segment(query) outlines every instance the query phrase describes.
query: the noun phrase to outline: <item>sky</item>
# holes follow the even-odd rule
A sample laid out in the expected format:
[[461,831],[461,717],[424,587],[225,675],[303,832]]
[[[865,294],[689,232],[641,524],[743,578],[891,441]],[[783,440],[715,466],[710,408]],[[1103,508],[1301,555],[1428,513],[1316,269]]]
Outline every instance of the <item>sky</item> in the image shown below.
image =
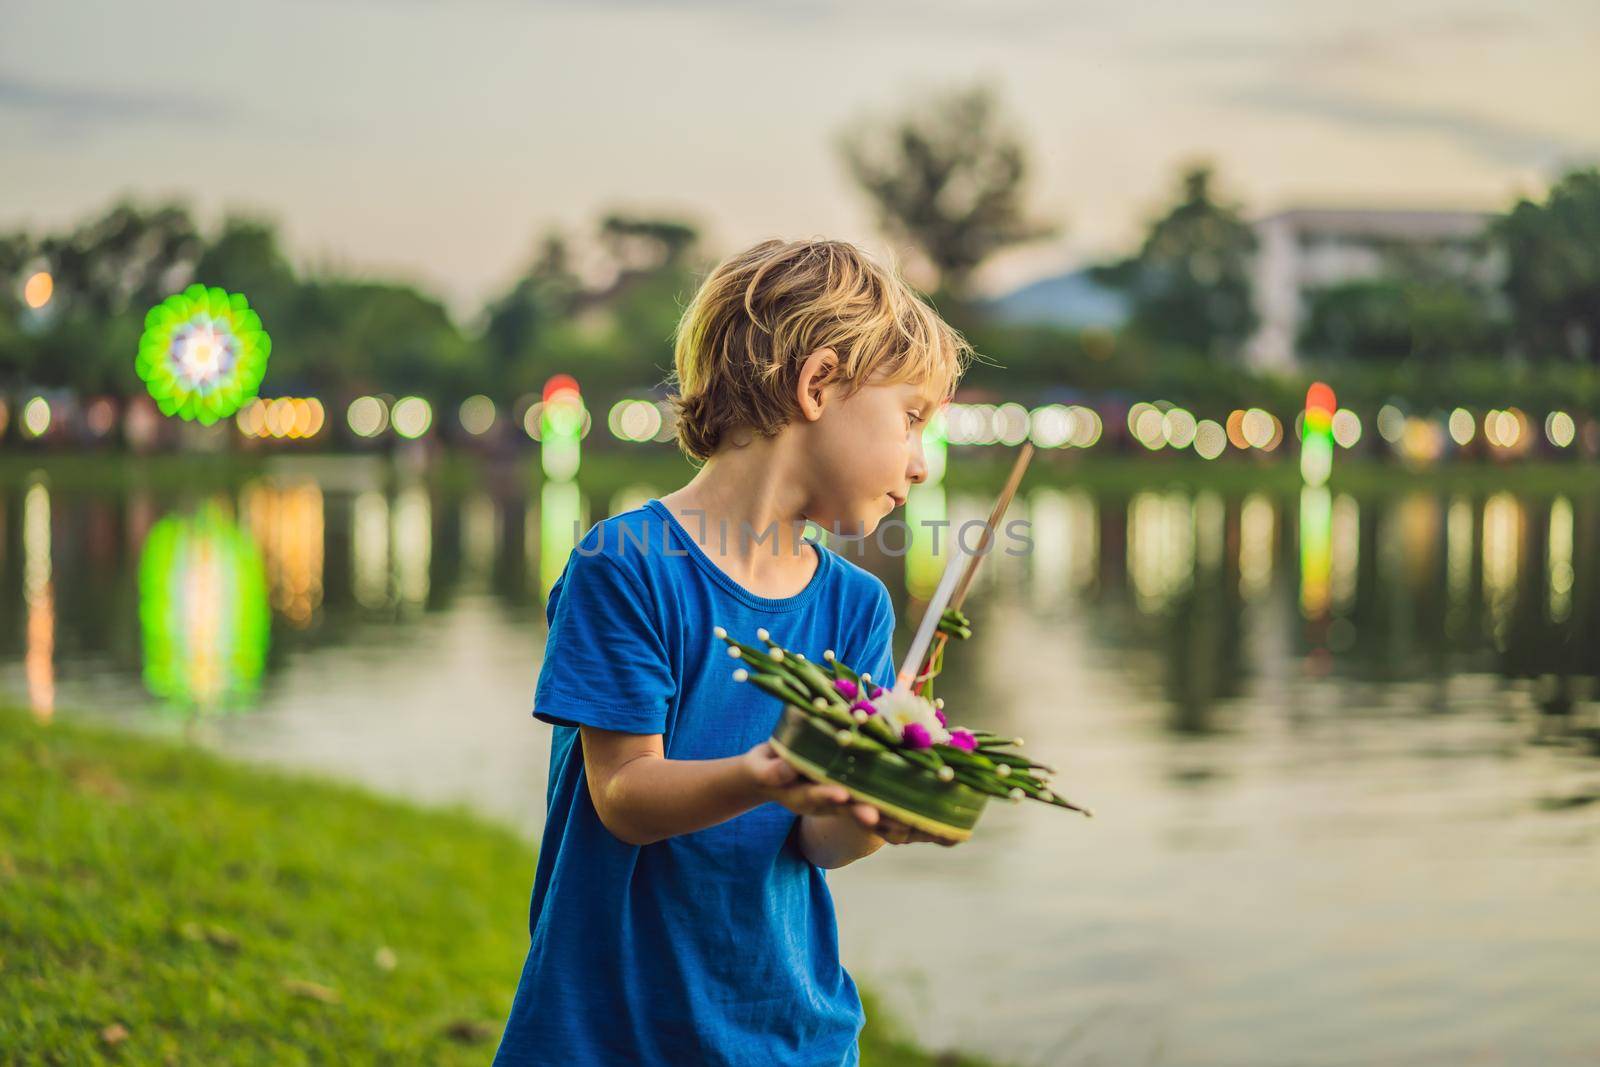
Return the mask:
[[1299,205],[1505,209],[1518,195],[1539,195],[1564,165],[1600,161],[1600,4],[1593,0],[1527,0],[1521,4],[1430,0],[1214,0],[973,0],[240,0],[0,1],[0,229],[67,226],[125,196],[187,198],[208,225],[234,210],[277,220],[295,262],[421,282],[469,315],[524,267],[539,236],[553,227],[581,235],[610,209],[679,215],[700,223],[712,251],[725,253],[769,236],[845,238],[895,256],[838,159],[836,135],[852,123],[899,113],[938,91],[980,83],[994,87],[1031,152],[1030,209],[1062,226],[1058,237],[996,258],[980,279],[990,292],[1135,247],[1146,221],[1171,198],[1181,164],[1202,157],[1217,165],[1222,191],[1256,215]]

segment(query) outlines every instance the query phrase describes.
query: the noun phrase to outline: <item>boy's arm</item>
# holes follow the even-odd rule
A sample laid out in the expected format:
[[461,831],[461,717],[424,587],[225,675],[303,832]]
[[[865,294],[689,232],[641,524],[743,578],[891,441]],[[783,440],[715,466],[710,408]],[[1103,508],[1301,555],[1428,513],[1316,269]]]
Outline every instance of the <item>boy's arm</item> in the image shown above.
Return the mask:
[[951,848],[955,843],[912,828],[883,813],[869,804],[857,802],[849,805],[847,810],[821,815],[803,815],[797,828],[799,849],[811,863],[826,869],[838,868],[870,855],[886,844],[937,843]]
[[[824,869],[835,869],[870,855],[885,844],[885,839],[863,824],[864,817],[858,809],[849,813],[823,816],[801,816],[797,830],[799,847],[803,855],[813,864]],[[858,804],[851,807],[877,813],[868,805]]]
[[850,800],[843,788],[804,780],[765,742],[738,756],[707,760],[665,759],[661,735],[632,734],[579,725],[590,796],[601,821],[614,836],[631,845],[640,846],[719,824],[765,802],[774,801],[801,815],[840,811]]

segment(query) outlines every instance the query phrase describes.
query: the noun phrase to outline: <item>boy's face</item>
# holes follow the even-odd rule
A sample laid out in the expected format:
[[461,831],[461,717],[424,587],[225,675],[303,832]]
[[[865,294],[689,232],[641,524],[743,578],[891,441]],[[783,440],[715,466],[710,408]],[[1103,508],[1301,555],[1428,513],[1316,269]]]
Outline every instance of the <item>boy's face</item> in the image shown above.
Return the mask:
[[924,427],[939,405],[926,383],[908,382],[887,384],[871,381],[846,398],[833,391],[816,421],[804,424],[810,478],[807,517],[830,532],[836,529],[846,536],[867,536],[896,507],[904,503],[911,484],[924,482],[928,472],[922,445]]

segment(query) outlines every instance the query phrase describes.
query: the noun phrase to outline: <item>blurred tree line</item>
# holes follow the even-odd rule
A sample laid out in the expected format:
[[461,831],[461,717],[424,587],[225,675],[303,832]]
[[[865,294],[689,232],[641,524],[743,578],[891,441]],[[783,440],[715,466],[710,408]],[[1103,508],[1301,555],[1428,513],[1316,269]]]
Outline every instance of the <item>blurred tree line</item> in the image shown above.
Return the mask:
[[[614,213],[580,234],[551,231],[538,238],[525,270],[466,323],[457,322],[439,298],[409,285],[295,268],[266,219],[233,216],[205,233],[182,204],[119,203],[62,234],[0,233],[0,386],[72,388],[86,394],[127,395],[141,390],[131,365],[146,308],[194,280],[247,294],[274,338],[267,393],[346,397],[368,392],[417,393],[447,405],[479,391],[505,403],[536,392],[553,373],[570,372],[602,399],[659,387],[670,371],[672,327],[713,255],[689,220]],[[1278,393],[1297,406],[1304,382],[1263,379],[1244,367],[1238,353],[1256,324],[1248,274],[1256,240],[1241,206],[1220,195],[1210,165],[1184,167],[1170,203],[1151,219],[1137,251],[1090,271],[1095,280],[1126,295],[1130,319],[1117,331],[1009,324],[993,319],[974,287],[979,270],[999,252],[1060,232],[1060,224],[1028,210],[1029,152],[992,92],[980,86],[930,97],[899,114],[864,121],[840,133],[839,157],[914,278],[984,354],[966,381],[1017,396],[1063,390],[1127,390],[1203,403],[1265,402]],[[1335,373],[1359,394],[1396,395],[1482,387],[1492,403],[1506,403],[1505,390],[1557,383],[1568,404],[1600,393],[1600,170],[1587,168],[1563,176],[1541,201],[1522,199],[1483,233],[1484,248],[1504,261],[1504,282],[1495,286],[1443,259],[1401,248],[1381,275],[1310,293],[1301,343],[1312,373]],[[55,289],[42,308],[29,308],[23,296],[27,277],[48,270]]]
[[[380,392],[421,394],[447,404],[479,392],[507,401],[537,390],[553,373],[577,371],[586,384],[647,388],[671,367],[666,346],[682,299],[695,283],[697,231],[684,222],[615,216],[604,218],[586,244],[587,269],[582,275],[573,267],[569,236],[546,234],[526,271],[468,327],[455,321],[440,299],[407,284],[297,271],[285,255],[271,222],[231,216],[212,234],[202,233],[184,206],[121,203],[67,233],[34,239],[24,233],[0,237],[0,274],[6,282],[0,304],[0,375],[10,386],[69,387],[86,394],[127,395],[143,389],[132,368],[145,311],[168,294],[196,280],[246,294],[274,337],[269,394],[339,396]],[[30,309],[22,298],[26,279],[41,269],[51,273],[54,289],[43,308]]]

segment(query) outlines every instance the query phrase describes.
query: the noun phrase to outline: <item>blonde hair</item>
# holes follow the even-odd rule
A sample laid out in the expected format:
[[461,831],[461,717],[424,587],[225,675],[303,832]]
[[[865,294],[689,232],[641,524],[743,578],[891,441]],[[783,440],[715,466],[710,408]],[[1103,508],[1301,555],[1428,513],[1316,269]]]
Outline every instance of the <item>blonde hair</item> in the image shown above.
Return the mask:
[[839,365],[825,380],[842,382],[847,397],[880,371],[882,382],[932,382],[941,401],[950,399],[972,353],[969,343],[891,270],[877,263],[861,249],[847,242],[767,240],[724,260],[706,277],[679,322],[675,334],[676,435],[681,450],[694,461],[704,462],[724,443],[728,431],[744,427],[771,438],[798,413],[796,395],[799,373],[808,355],[821,347],[834,350]]

